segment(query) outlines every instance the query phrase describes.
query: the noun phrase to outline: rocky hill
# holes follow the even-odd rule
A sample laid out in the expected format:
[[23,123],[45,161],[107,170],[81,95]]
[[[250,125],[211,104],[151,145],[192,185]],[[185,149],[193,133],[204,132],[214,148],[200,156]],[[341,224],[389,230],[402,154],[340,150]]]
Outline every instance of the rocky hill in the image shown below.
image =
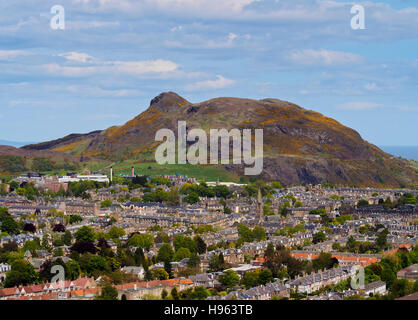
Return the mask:
[[[313,111],[302,108],[292,103],[275,99],[256,100],[232,98],[218,98],[198,103],[192,103],[172,92],[161,94],[152,100],[148,109],[122,126],[114,126],[102,131],[95,131],[84,135],[76,134],[60,139],[35,145],[22,146],[24,151],[37,150],[63,152],[76,157],[92,157],[115,161],[140,158],[144,161],[153,161],[156,147],[155,136],[156,131],[162,128],[168,128],[176,132],[178,120],[186,121],[188,129],[199,128],[206,130],[220,128],[254,129],[259,128],[264,129],[264,168],[262,178],[270,180],[278,180],[286,184],[329,183],[345,185],[391,187],[416,186],[418,181],[417,171],[411,167],[410,162],[393,157],[366,141],[354,130],[344,126],[335,120]],[[243,166],[225,165],[224,169],[243,174]]]

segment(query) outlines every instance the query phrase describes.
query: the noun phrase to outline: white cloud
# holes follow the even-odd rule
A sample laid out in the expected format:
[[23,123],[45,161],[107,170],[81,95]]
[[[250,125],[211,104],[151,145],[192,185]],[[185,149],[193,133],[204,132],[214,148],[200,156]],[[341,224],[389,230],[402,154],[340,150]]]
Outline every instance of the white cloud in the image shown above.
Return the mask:
[[181,26],[177,26],[170,29],[171,32],[175,32],[180,31],[184,28],[180,25]]
[[418,111],[418,107],[404,106],[398,106],[397,109],[401,111],[413,112],[417,112]]
[[49,103],[48,102],[42,101],[24,100],[11,100],[13,101],[9,101],[8,106],[12,108],[19,106],[45,106]]
[[62,57],[63,57],[70,61],[80,62],[84,63],[93,61],[93,57],[85,53],[73,52],[69,52],[67,53],[63,53],[58,55]]
[[132,89],[114,89],[110,90],[101,88],[96,86],[87,87],[85,86],[74,85],[66,87],[67,92],[75,93],[79,95],[91,97],[117,97],[121,98],[128,97],[135,97],[139,96],[143,94],[141,91]]
[[13,59],[19,56],[26,55],[30,54],[29,53],[25,51],[21,50],[0,50],[0,60],[8,60]]
[[164,60],[158,59],[160,60],[138,61],[119,61],[111,62],[112,68],[121,73],[137,75],[148,73],[161,73],[172,72],[176,70],[179,66],[172,61]]
[[371,91],[379,91],[380,89],[378,85],[374,82],[370,82],[372,83],[367,83],[364,87],[366,90]]
[[337,106],[338,109],[347,110],[369,110],[378,108],[383,106],[380,104],[379,104],[371,102],[363,102],[357,101],[359,102],[348,102]]
[[208,90],[219,89],[229,87],[235,84],[237,82],[236,81],[229,79],[226,78],[221,75],[217,75],[217,79],[216,80],[212,80],[200,81],[190,85],[186,86],[186,90],[193,91]]
[[[115,75],[122,74],[136,75],[153,74],[161,74],[175,72],[179,66],[175,63],[171,61],[162,59],[141,61],[105,61],[94,58],[85,53],[70,52],[58,55],[66,58],[70,62],[78,63],[78,65],[62,65],[55,63],[47,64],[42,66],[42,69],[51,74],[66,76],[87,76],[97,74],[111,74]],[[85,63],[89,63],[89,65],[85,65]]]
[[179,0],[144,0],[140,1],[136,0],[72,0],[76,5],[78,9],[81,7],[85,10],[91,12],[115,10],[124,12],[129,14],[136,13],[142,14],[159,12],[164,13],[174,13],[180,16],[205,17],[217,18],[222,17],[227,18],[236,17],[243,13],[245,7],[260,0]]
[[326,50],[324,49],[315,50],[311,49],[301,50],[293,51],[287,58],[297,64],[308,65],[327,65],[331,66],[334,65],[357,64],[362,62],[363,58],[359,55],[347,52]]
[[90,66],[86,67],[63,66],[62,66],[58,64],[54,63],[52,64],[48,64],[41,66],[43,70],[50,74],[52,74],[55,76],[64,76],[77,77],[82,76],[80,77],[92,75],[98,73],[103,73],[104,69],[103,71],[101,67]]
[[119,21],[69,21],[68,20],[67,25],[68,30],[81,30],[97,28],[106,28],[119,27],[120,25]]
[[231,32],[227,35],[215,40],[213,39],[204,39],[199,35],[193,34],[186,37],[184,41],[174,40],[165,40],[164,45],[169,48],[195,49],[215,49],[232,48],[235,44],[234,45],[235,40],[240,37],[236,34]]

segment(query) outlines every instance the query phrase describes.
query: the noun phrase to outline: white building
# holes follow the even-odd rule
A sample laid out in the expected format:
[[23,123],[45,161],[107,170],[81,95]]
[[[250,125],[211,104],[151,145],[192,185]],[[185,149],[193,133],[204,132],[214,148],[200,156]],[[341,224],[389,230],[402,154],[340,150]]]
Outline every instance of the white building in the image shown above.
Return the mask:
[[0,283],[4,282],[6,277],[6,273],[11,270],[11,266],[9,264],[5,263],[1,263],[0,266]]
[[105,175],[98,174],[84,175],[83,175],[80,174],[75,177],[76,178],[68,176],[62,176],[58,178],[59,182],[76,182],[80,181],[85,180],[100,182],[109,182],[109,178]]
[[95,174],[93,175],[77,175],[77,178],[80,180],[85,180],[101,182],[109,182],[109,177],[108,179],[107,175]]
[[370,294],[377,295],[375,294],[385,295],[387,292],[386,287],[386,283],[382,281],[379,280],[365,285],[364,292],[365,295],[370,296]]

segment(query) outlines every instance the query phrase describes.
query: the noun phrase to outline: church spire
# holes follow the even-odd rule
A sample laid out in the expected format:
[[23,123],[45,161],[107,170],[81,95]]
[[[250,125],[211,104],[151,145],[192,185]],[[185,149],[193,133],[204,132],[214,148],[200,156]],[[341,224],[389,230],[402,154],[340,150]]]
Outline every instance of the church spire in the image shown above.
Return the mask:
[[258,223],[262,223],[264,219],[263,204],[261,189],[259,187],[258,191],[257,206],[258,211],[256,215],[256,222]]
[[259,188],[258,191],[258,202],[259,204],[262,203],[262,199],[261,188]]

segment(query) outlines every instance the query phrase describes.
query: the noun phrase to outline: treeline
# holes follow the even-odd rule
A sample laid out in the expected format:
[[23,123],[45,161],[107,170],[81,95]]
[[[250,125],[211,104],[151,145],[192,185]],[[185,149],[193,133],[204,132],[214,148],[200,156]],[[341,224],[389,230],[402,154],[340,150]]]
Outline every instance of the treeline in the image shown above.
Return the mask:
[[409,253],[407,249],[401,249],[393,255],[383,257],[381,262],[370,265],[365,268],[365,284],[380,280],[385,282],[389,291],[388,295],[382,296],[376,296],[372,299],[387,299],[392,300],[418,291],[418,280],[413,281],[406,279],[397,279],[397,272],[413,264],[418,263],[418,246],[415,246]]
[[[383,206],[384,209],[387,210],[399,207],[400,206],[408,204],[416,204],[418,201],[418,195],[416,196],[415,196],[411,193],[404,193],[398,198],[394,201],[393,202],[389,196],[385,200],[381,198],[378,200],[378,204]],[[362,199],[357,202],[357,207],[365,207],[370,206],[369,202],[366,200]]]
[[65,160],[64,162],[60,163],[44,157],[34,157],[33,159],[24,157],[7,155],[0,155],[0,172],[18,173],[23,172],[29,171],[42,172],[47,172],[55,170],[77,170],[79,164]]

